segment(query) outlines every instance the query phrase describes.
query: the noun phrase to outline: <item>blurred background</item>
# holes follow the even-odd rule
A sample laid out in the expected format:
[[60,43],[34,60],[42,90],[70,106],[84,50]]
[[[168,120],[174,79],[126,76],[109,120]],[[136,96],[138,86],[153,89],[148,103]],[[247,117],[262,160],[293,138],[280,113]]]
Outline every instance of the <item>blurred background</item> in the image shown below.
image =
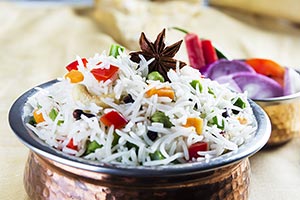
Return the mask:
[[[65,66],[78,55],[84,57],[91,57],[96,53],[106,52],[112,43],[118,43],[126,47],[127,51],[138,50],[138,39],[142,30],[149,38],[154,39],[163,28],[178,27],[197,33],[200,37],[210,39],[230,58],[247,58],[256,57],[272,59],[284,66],[300,69],[300,5],[298,0],[201,0],[98,0],[52,0],[9,0],[0,2],[0,82],[1,86],[0,99],[0,163],[0,199],[27,199],[22,180],[24,168],[28,152],[27,148],[19,142],[10,129],[7,120],[8,111],[14,100],[25,91],[43,82],[63,76],[65,72]],[[296,138],[288,144],[272,150],[264,150],[251,158],[252,174],[250,198],[254,200],[265,199],[298,199],[300,195],[300,170],[299,138]],[[184,34],[170,29],[167,33],[167,40],[170,42],[184,38]],[[176,55],[186,61],[185,50],[184,48]]]

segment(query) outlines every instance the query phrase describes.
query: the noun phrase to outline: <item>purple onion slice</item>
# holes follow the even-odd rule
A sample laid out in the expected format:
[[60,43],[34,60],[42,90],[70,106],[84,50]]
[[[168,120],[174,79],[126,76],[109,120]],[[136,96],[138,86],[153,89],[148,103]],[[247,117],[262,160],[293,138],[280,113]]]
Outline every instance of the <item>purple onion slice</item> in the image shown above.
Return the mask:
[[221,84],[225,85],[230,89],[233,91],[241,93],[242,91],[241,89],[237,84],[232,78],[232,75],[228,75],[226,76],[222,76],[215,79],[215,81],[216,81]]
[[240,72],[244,72],[255,73],[255,71],[252,67],[248,65],[244,62],[238,60],[234,60],[230,61],[229,60],[221,59],[211,64],[208,68],[205,74],[206,76],[207,77],[213,80],[219,77],[224,76],[225,76]]
[[289,68],[285,68],[284,78],[284,82],[283,93],[285,96],[288,95],[292,94],[294,93],[294,89],[292,84],[290,70]]
[[282,96],[283,94],[283,89],[279,83],[278,83],[274,80],[266,76],[260,74],[245,72],[239,72],[241,73],[236,73],[232,75],[232,78],[237,84],[241,89],[243,91],[247,91],[248,93],[249,98],[256,99],[269,98]]

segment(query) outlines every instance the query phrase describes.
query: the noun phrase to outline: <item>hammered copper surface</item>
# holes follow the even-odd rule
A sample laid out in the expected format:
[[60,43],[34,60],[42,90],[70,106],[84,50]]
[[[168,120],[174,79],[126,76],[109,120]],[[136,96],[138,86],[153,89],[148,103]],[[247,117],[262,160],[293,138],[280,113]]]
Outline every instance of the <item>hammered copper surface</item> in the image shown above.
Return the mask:
[[294,100],[286,102],[276,102],[272,104],[260,103],[259,103],[265,111],[269,117],[271,121],[272,129],[271,135],[267,143],[267,146],[274,146],[283,144],[291,140],[294,136],[299,135],[300,129],[300,122],[299,124],[300,116],[300,106],[299,99],[294,99]]
[[248,158],[234,164],[212,171],[204,173],[198,172],[194,174],[167,178],[155,177],[146,178],[128,177],[123,177],[82,170],[64,165],[41,157],[34,153],[30,152],[26,166],[24,176],[24,182],[26,191],[30,198],[34,200],[45,199],[73,199],[102,200],[138,200],[155,199],[170,200],[183,199],[188,200],[188,199],[237,200],[243,200],[248,199],[248,189],[250,178],[250,166]]

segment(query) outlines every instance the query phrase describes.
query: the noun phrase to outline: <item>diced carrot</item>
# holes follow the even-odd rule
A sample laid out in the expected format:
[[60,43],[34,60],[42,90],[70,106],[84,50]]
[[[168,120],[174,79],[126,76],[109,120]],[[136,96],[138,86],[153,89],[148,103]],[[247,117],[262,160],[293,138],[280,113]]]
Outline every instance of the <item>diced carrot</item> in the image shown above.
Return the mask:
[[66,74],[65,77],[65,78],[69,78],[71,83],[77,83],[83,81],[84,77],[82,73],[80,71],[76,70],[72,70]]
[[277,63],[271,60],[267,59],[255,58],[251,58],[253,59],[247,59],[245,62],[253,68],[257,73],[262,74],[271,78],[278,82],[279,84],[283,85],[284,80],[283,82],[284,77],[285,69]]
[[239,120],[240,124],[244,124],[243,125],[247,123],[247,119],[242,117],[238,117],[237,119]]
[[202,134],[203,123],[203,119],[199,117],[194,117],[192,118],[187,118],[186,125],[185,123],[184,127],[191,127],[191,126],[195,127],[196,131],[197,134],[200,135]]
[[39,123],[45,121],[45,119],[43,117],[42,113],[37,111],[39,110],[37,109],[33,112],[33,116],[36,123]]
[[170,87],[164,87],[162,88],[158,88],[160,89],[154,88],[153,88],[147,91],[146,94],[147,97],[151,97],[151,96],[156,94],[161,97],[168,97],[173,100],[175,99],[175,94],[174,90]]

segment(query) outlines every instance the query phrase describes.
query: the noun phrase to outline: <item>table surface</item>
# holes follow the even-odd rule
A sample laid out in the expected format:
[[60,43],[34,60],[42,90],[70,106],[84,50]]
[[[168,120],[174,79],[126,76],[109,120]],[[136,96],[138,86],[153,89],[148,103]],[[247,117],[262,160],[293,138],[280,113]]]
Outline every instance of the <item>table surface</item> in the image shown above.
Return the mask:
[[[277,20],[255,15],[246,15],[241,13],[194,6],[186,2],[155,3],[138,1],[133,5],[146,16],[151,16],[152,21],[148,18],[142,17],[136,22],[136,12],[128,5],[108,5],[109,1],[105,1],[106,5],[104,13],[102,4],[98,2],[96,10],[76,10],[66,7],[22,7],[8,3],[0,3],[0,20],[2,24],[0,31],[0,82],[1,86],[0,99],[0,163],[0,199],[28,199],[23,186],[23,172],[28,153],[28,149],[18,140],[11,130],[8,124],[8,111],[14,100],[25,91],[36,85],[63,75],[65,64],[74,59],[76,55],[92,57],[97,52],[107,50],[111,43],[116,42],[121,43],[129,49],[133,49],[137,47],[136,41],[141,31],[148,31],[150,35],[155,35],[164,27],[172,25],[181,26],[213,40],[221,47],[226,50],[232,58],[263,57],[273,59],[290,67],[300,68],[300,56],[296,56],[300,47],[300,27]],[[298,199],[300,195],[300,138],[296,138],[285,145],[275,148],[261,151],[250,158],[252,172],[250,190],[250,199],[256,200],[265,199]],[[173,8],[185,14],[179,18]],[[130,24],[124,28],[124,20]],[[186,20],[190,21],[187,25]]]

